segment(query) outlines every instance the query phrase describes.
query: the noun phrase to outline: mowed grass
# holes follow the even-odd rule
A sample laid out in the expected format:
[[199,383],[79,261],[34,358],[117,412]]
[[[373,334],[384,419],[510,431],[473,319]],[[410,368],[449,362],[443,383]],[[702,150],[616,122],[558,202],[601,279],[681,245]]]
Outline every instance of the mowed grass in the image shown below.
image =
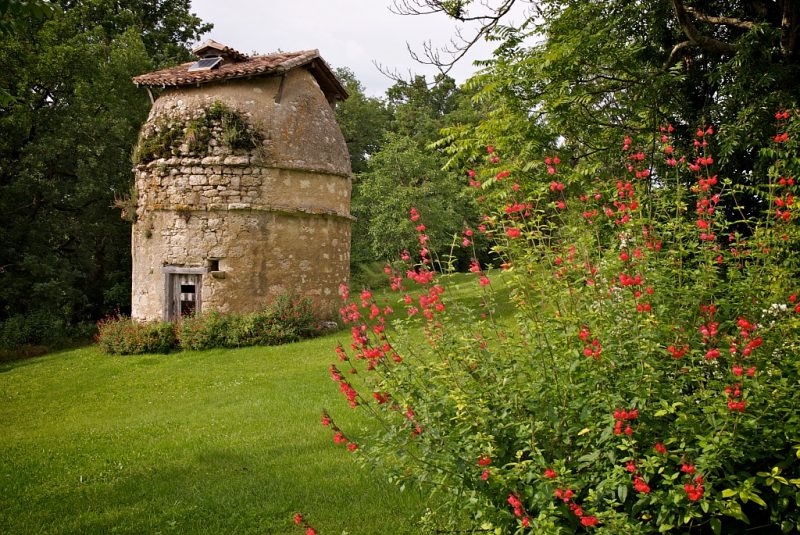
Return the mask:
[[[332,432],[320,424],[321,408],[329,408],[338,424],[355,440],[368,422],[350,408],[327,373],[337,341],[349,346],[349,329],[326,337],[283,346],[139,356],[109,356],[89,347],[13,362],[0,363],[0,534],[180,533],[301,534],[291,517],[301,511],[320,534],[392,534],[419,533],[415,521],[428,504],[422,492],[408,488],[403,492],[387,482],[385,475],[360,466],[343,446],[332,443]],[[445,300],[458,302],[477,315],[486,310],[480,304],[489,288],[481,288],[474,273],[449,276]],[[490,273],[500,316],[510,313],[504,273]],[[400,293],[376,292],[377,301],[392,303],[397,318],[405,316]],[[412,342],[422,335],[412,332]]]
[[346,404],[327,374],[336,340],[347,336],[346,332],[314,340],[285,346],[128,357],[108,356],[90,347],[0,365],[0,533],[196,533],[279,534],[302,533],[292,522],[294,512],[303,512],[320,533],[383,534],[417,532],[413,523],[423,507],[424,499],[412,489],[401,492],[378,473],[360,467],[346,449],[332,442],[330,431],[319,424],[321,407],[334,408],[337,420],[344,428],[357,430],[366,425]]

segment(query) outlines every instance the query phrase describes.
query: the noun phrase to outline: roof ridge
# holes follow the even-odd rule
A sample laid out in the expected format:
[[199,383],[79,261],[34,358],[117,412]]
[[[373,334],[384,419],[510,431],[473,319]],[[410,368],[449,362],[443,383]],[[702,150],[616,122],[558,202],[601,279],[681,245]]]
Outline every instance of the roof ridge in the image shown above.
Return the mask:
[[[187,70],[196,62],[189,62],[133,77],[132,82],[137,85],[171,87],[200,84],[218,81],[262,75],[277,75],[302,66],[309,65],[309,69],[317,80],[329,100],[343,100],[347,98],[347,92],[338,80],[330,67],[321,57],[318,48],[293,52],[279,52],[257,56],[251,56],[239,61],[227,61],[210,70]],[[194,50],[220,49],[218,47],[209,45]]]

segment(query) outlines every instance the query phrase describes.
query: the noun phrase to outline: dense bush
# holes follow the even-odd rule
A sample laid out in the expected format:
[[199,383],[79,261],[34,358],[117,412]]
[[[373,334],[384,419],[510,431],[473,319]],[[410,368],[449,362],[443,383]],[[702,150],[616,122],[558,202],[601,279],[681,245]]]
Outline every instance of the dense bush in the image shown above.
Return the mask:
[[[468,174],[484,198],[485,220],[474,232],[488,235],[510,281],[513,316],[496,315],[494,275],[474,261],[475,284],[484,297],[479,310],[461,309],[448,299],[448,286],[432,273],[424,217],[411,208],[420,246],[418,261],[392,276],[392,286],[404,297],[407,317],[390,326],[387,307],[366,290],[345,303],[341,316],[352,325],[352,351],[337,347],[340,363],[329,370],[351,407],[360,408],[380,422],[376,432],[359,437],[337,427],[326,411],[322,423],[334,429],[334,440],[360,452],[364,461],[392,468],[396,481],[430,485],[430,529],[503,533],[734,533],[795,530],[800,500],[800,255],[796,177],[799,172],[800,120],[779,111],[775,138],[760,152],[775,162],[768,171],[745,182],[714,175],[714,128],[697,130],[693,152],[679,157],[667,124],[651,139],[624,139],[619,167],[594,169],[588,176],[568,170],[554,154],[528,174],[506,167],[498,152],[489,146],[486,162]],[[761,207],[759,214],[741,213],[744,198]],[[405,290],[405,278],[423,284],[422,290]],[[424,324],[425,343],[419,343],[417,325]]]
[[97,342],[102,351],[111,354],[132,355],[150,353],[167,353],[177,347],[177,341],[174,324],[166,322],[154,322],[142,323],[127,317],[104,319],[98,323]]
[[318,335],[321,331],[320,321],[310,300],[296,298],[289,295],[281,295],[268,305],[251,314],[226,314],[215,311],[184,317],[179,324],[160,322],[141,323],[125,317],[104,320],[98,323],[99,332],[97,339],[100,349],[107,353],[122,354],[164,353],[177,348],[192,350],[241,347],[259,345],[277,345],[297,341]]
[[95,331],[95,326],[92,322],[71,323],[64,315],[41,309],[33,311],[24,315],[15,315],[0,321],[0,350],[9,350],[12,354],[16,352],[24,354],[26,346],[39,346],[56,347],[66,345],[75,341],[90,340]]
[[258,311],[248,314],[224,314],[217,312],[210,312],[184,318],[180,324],[179,333],[180,344],[183,348],[196,350],[220,347],[240,347],[258,345],[277,345],[292,342],[311,337],[319,333],[319,319],[314,312],[313,305],[309,299],[298,299],[288,295],[281,295],[273,302]]

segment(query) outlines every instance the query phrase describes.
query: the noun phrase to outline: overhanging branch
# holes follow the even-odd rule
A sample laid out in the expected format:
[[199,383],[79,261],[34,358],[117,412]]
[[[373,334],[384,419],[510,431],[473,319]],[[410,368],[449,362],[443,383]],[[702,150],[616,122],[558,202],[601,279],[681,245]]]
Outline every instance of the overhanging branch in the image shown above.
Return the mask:
[[679,25],[691,44],[696,45],[711,53],[719,55],[733,55],[736,51],[736,47],[731,44],[702,34],[693,23],[690,17],[689,13],[681,0],[669,0],[672,6],[678,20]]
[[688,13],[692,15],[692,17],[699,21],[717,25],[724,25],[749,30],[756,26],[753,22],[731,17],[719,16],[712,16],[704,13],[690,6],[687,6],[683,9]]

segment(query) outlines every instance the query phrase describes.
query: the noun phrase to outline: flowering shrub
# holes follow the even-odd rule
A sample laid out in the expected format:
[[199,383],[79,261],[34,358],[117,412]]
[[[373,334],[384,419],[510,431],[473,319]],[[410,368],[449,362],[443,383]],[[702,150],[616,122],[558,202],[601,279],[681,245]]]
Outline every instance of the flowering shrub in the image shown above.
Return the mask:
[[272,302],[256,312],[248,314],[224,314],[217,312],[210,312],[190,317],[184,318],[180,326],[179,337],[181,346],[186,349],[200,350],[218,347],[240,347],[258,345],[278,345],[312,337],[320,333],[320,321],[315,312],[310,300],[297,298],[283,293]]
[[177,348],[177,341],[174,324],[164,322],[155,322],[141,323],[126,317],[104,319],[97,323],[98,331],[96,339],[101,350],[106,353],[126,355],[152,353],[167,353]]
[[[497,274],[474,261],[470,269],[483,300],[479,309],[463,307],[449,297],[448,280],[433,273],[423,214],[411,209],[420,247],[416,254],[405,253],[406,267],[402,273],[387,265],[388,276],[404,307],[403,320],[389,320],[392,310],[366,290],[351,296],[343,287],[342,317],[352,330],[348,347],[339,346],[330,373],[350,407],[368,412],[379,424],[375,433],[345,436],[325,411],[321,422],[333,429],[334,437],[367,462],[392,467],[395,480],[429,485],[433,499],[427,521],[432,529],[478,530],[499,533],[648,533],[652,532],[733,533],[778,526],[787,533],[797,525],[800,499],[800,365],[800,235],[796,202],[800,124],[789,111],[776,114],[776,135],[761,153],[772,160],[770,168],[744,188],[714,174],[714,128],[699,128],[687,154],[681,155],[668,124],[651,139],[621,139],[622,157],[617,167],[594,170],[588,178],[551,154],[531,172],[515,171],[494,147],[467,175],[486,210],[480,228],[463,230],[465,248],[474,232],[490,238],[513,302],[513,314],[498,314]],[[746,214],[743,204],[757,207]]]
[[129,318],[107,319],[98,323],[99,333],[97,340],[101,349],[106,353],[121,354],[164,353],[177,348],[197,350],[225,347],[229,348],[259,345],[278,345],[297,341],[315,336],[322,332],[319,319],[310,300],[296,298],[284,293],[258,311],[248,314],[226,314],[215,311],[184,317],[179,325],[166,322],[140,323]]

